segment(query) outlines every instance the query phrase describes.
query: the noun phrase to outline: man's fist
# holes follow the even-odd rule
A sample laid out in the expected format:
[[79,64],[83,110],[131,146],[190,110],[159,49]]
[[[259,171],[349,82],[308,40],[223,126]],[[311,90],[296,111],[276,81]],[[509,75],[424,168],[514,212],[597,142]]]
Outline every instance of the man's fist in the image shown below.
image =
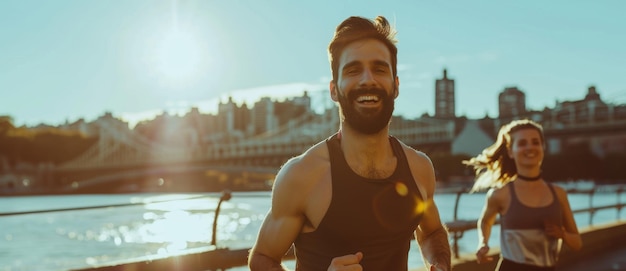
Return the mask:
[[363,269],[360,263],[363,257],[363,252],[357,252],[357,253],[333,258],[327,271],[362,271]]

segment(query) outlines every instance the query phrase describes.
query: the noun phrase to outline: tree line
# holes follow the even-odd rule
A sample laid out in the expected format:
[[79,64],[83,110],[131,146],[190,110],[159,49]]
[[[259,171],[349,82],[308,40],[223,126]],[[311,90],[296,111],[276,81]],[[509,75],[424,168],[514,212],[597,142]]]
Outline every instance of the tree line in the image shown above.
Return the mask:
[[72,131],[50,127],[37,129],[17,128],[7,119],[0,119],[0,158],[4,158],[12,168],[19,163],[28,163],[36,165],[42,163],[60,164],[74,158],[85,151],[99,140],[97,137],[88,137],[82,133],[77,131]]

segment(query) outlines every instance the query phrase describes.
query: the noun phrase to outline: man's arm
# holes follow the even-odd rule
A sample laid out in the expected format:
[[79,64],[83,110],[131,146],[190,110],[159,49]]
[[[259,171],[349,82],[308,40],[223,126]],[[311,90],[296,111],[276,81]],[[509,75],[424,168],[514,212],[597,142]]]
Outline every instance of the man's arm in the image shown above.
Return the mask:
[[293,180],[295,173],[293,167],[294,160],[290,160],[281,169],[277,175],[273,188],[271,209],[268,213],[260,229],[256,242],[249,255],[248,264],[251,271],[287,270],[281,263],[281,259],[285,255],[300,232],[305,220],[302,210],[302,196],[298,192],[298,183]]
[[423,216],[418,227],[415,232],[416,239],[428,270],[435,270],[448,271],[452,270],[451,265],[451,251],[448,236],[448,232],[441,221],[438,209],[433,199],[435,187],[435,178],[434,169],[431,160],[424,154],[420,152],[411,152],[409,157],[413,174],[416,178],[416,183],[422,191],[425,207]]
[[418,243],[427,268],[429,264],[435,267],[428,270],[437,270],[448,271],[452,270],[451,265],[451,251],[448,236],[448,231],[441,222],[437,208],[432,198],[427,203],[426,209],[418,230],[416,230],[416,239]]

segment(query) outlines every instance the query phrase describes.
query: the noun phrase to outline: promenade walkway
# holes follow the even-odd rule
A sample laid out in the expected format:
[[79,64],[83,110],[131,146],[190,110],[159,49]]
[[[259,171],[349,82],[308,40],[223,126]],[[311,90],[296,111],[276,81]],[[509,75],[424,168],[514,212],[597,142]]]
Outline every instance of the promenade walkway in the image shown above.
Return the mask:
[[[565,246],[560,256],[557,271],[626,271],[626,220],[620,219],[619,214],[616,221],[602,224],[593,224],[593,214],[599,210],[614,209],[618,210],[618,214],[626,205],[618,200],[618,203],[574,210],[575,213],[590,213],[589,226],[580,229],[583,245],[581,251],[571,251]],[[111,265],[77,270],[74,271],[110,271],[133,270],[137,271],[146,270],[227,270],[233,268],[237,269],[246,265],[247,249],[234,250],[226,249],[211,250],[158,259],[131,259]],[[453,257],[453,271],[494,271],[499,253],[498,248],[492,248],[492,255],[496,260],[487,264],[478,264],[473,253],[462,253]],[[454,239],[458,237],[457,233],[476,228],[476,220],[456,220],[456,215],[459,198],[458,193],[455,208],[455,220],[447,225]],[[425,268],[419,267],[409,271],[425,271]],[[292,259],[294,254],[288,254],[285,259]],[[453,241],[453,251],[456,252],[455,248],[456,240]],[[216,211],[216,222],[219,211]],[[595,194],[595,188],[590,194]]]
[[623,247],[615,249],[611,251],[604,252],[599,255],[590,255],[590,258],[587,259],[574,265],[569,266],[561,270],[564,271],[626,271],[626,244],[624,244]]
[[[583,241],[583,249],[575,252],[564,249],[559,262],[558,271],[626,271],[626,220],[598,226],[593,226],[580,230]],[[230,251],[224,254],[214,253],[193,253],[159,260],[141,261],[135,260],[130,263],[121,263],[117,266],[113,265],[96,268],[79,269],[74,271],[111,271],[134,270],[227,270],[234,267],[245,265],[247,250],[242,249],[237,251]],[[468,254],[462,255],[458,258],[453,259],[453,271],[495,271],[499,250],[493,249],[494,262],[487,264],[477,264],[474,255]],[[417,268],[409,271],[426,271],[426,268]],[[292,254],[287,258],[293,258]]]
[[[602,225],[588,227],[581,230],[581,236],[583,240],[583,248],[579,251],[571,251],[566,248],[564,248],[559,261],[559,271],[626,271],[626,221],[619,221]],[[453,259],[453,271],[495,271],[496,261],[488,264],[477,264],[474,255],[463,255],[458,259]],[[493,253],[494,259],[498,259],[499,250],[494,249]],[[425,268],[419,268],[410,271],[425,271]]]
[[582,231],[583,249],[577,252],[564,251],[562,258],[562,271],[626,271],[626,221],[622,220],[616,222],[607,224],[600,226],[594,226],[587,228]]

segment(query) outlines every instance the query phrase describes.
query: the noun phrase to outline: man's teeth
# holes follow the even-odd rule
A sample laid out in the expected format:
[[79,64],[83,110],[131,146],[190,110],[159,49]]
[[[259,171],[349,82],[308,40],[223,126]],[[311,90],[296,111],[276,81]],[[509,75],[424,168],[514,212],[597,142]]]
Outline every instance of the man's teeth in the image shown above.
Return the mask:
[[357,102],[377,102],[379,100],[377,96],[373,95],[368,95],[364,96],[360,96],[357,98]]

